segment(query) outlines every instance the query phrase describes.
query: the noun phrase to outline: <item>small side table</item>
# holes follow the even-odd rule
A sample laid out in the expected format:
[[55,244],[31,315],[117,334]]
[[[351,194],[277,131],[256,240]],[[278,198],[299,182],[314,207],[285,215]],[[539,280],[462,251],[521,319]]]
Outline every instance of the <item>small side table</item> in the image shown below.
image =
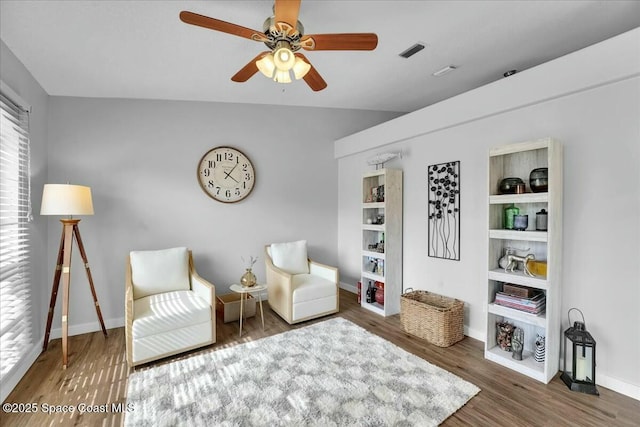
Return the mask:
[[260,293],[266,290],[267,286],[263,284],[257,284],[252,287],[244,287],[237,284],[233,284],[229,287],[231,291],[241,294],[240,304],[239,335],[241,338],[242,332],[244,312],[244,303],[247,298],[247,295],[250,294],[258,293],[258,297],[263,330],[264,330],[264,320],[262,304],[261,295]]

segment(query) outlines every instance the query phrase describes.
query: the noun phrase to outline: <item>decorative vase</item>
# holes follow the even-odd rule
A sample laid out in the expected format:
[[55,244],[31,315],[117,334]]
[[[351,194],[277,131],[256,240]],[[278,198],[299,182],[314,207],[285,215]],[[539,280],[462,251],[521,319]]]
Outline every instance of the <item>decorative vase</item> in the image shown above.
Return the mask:
[[514,217],[519,214],[520,209],[513,204],[512,204],[504,209],[504,228],[507,229],[514,229]]
[[529,181],[531,190],[535,193],[548,191],[548,168],[544,167],[545,168],[537,168],[532,170],[530,174]]
[[528,215],[515,215],[514,218],[513,224],[513,228],[514,230],[523,231],[527,229],[528,225]]
[[515,194],[524,193],[524,186],[525,184],[523,180],[517,177],[509,177],[501,180],[499,184],[498,190],[499,194]]
[[242,287],[252,287],[256,285],[257,281],[256,282],[256,277],[252,272],[251,268],[247,268],[245,272],[242,276],[240,280]]
[[524,342],[524,330],[521,328],[515,328],[512,339],[512,358],[516,360],[521,360],[524,358],[522,357]]
[[497,343],[500,348],[505,351],[512,352],[512,340],[514,329],[514,325],[507,322],[497,322],[496,325],[497,339]]
[[537,334],[535,343],[535,347],[534,360],[537,362],[544,362],[545,360],[545,352],[546,348],[545,341],[546,341],[545,337],[538,334]]
[[536,230],[541,231],[547,231],[547,225],[548,215],[544,208],[542,210],[536,213]]
[[380,282],[376,282],[376,285],[377,289],[375,293],[375,300],[378,304],[383,305],[384,305],[384,284]]

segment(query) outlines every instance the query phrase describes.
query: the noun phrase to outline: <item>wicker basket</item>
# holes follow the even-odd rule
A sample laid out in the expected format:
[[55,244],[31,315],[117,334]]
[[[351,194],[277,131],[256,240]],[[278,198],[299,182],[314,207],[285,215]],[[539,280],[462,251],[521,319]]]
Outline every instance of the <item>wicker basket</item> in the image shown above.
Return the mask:
[[463,327],[463,311],[464,303],[459,300],[420,290],[403,293],[401,297],[401,309],[400,316],[402,325],[406,332],[426,340],[435,345],[442,347],[449,347],[464,338]]

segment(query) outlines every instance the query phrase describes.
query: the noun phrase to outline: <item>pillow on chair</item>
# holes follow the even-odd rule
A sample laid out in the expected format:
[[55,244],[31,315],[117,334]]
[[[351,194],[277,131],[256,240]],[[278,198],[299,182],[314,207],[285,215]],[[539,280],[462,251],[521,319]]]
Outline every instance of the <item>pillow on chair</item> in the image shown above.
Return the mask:
[[190,289],[188,248],[183,247],[150,251],[132,251],[130,254],[130,259],[132,274],[132,280],[135,299],[159,293]]
[[306,240],[300,240],[300,241],[285,243],[277,243],[271,244],[271,257],[274,265],[279,268],[290,274],[308,274],[309,270],[307,254],[307,244]]

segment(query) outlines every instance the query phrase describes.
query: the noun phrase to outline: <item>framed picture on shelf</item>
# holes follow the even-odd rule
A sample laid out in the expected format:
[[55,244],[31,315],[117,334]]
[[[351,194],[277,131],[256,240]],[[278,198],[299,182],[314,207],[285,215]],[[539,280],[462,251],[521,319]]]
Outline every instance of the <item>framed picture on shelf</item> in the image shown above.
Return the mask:
[[453,161],[428,166],[428,256],[433,257],[460,261],[460,161]]

